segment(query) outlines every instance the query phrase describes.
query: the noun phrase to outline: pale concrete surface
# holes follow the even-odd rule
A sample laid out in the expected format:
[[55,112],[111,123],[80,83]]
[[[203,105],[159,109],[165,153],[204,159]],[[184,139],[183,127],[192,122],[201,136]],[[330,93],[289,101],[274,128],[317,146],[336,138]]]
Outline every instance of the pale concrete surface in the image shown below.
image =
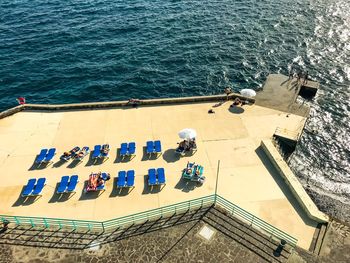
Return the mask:
[[[271,108],[286,112],[289,112],[301,116],[308,116],[309,112],[309,107],[302,103],[297,102],[296,99],[299,93],[301,85],[297,83],[297,78],[291,79],[287,76],[280,74],[270,74],[267,79],[263,87],[263,92],[258,92],[256,97],[256,104],[262,106]],[[308,81],[308,86],[318,86],[318,82]]]
[[[307,217],[285,185],[259,148],[261,140],[271,138],[277,127],[298,131],[304,126],[305,117],[286,113],[256,105],[246,105],[241,108],[230,108],[228,102],[214,109],[216,114],[206,113],[216,103],[202,103],[148,107],[78,111],[42,112],[21,112],[0,121],[0,167],[2,174],[0,214],[94,220],[105,220],[204,196],[214,193],[218,160],[220,160],[218,194],[299,239],[298,245],[307,249],[311,242],[316,223]],[[61,154],[77,145],[81,147],[86,145],[92,148],[96,144],[102,144],[108,142],[111,146],[110,158],[102,164],[92,165],[87,157],[80,165],[72,166],[70,162],[59,165],[58,159]],[[186,127],[196,129],[198,134],[197,142],[198,150],[194,155],[180,158],[174,154],[174,150],[179,142],[178,131]],[[86,194],[82,192],[85,181],[91,171],[105,171],[111,174],[112,178],[107,184],[107,190],[98,196],[93,193]],[[192,183],[186,183],[180,180],[182,170],[188,161],[194,161],[204,166],[204,173],[207,179],[203,187],[197,187]],[[44,177],[48,179],[41,198],[24,202],[20,196],[23,187],[29,178]],[[55,190],[62,175],[78,174],[80,179],[76,194],[67,199],[58,199]],[[128,193],[117,194],[113,179],[119,170],[136,169],[135,189]],[[146,184],[148,168],[164,167],[166,171],[167,185],[160,191],[156,189],[151,191]],[[41,148],[56,147],[58,152],[54,159],[54,164],[42,169],[33,169],[32,165]],[[116,148],[124,141],[135,141],[137,146],[136,157],[124,163],[118,158]],[[146,140],[162,140],[163,155],[156,159],[147,159],[143,152]]]
[[287,185],[289,185],[291,190],[295,197],[300,203],[307,213],[309,217],[316,221],[323,222],[329,222],[329,217],[318,209],[301,184],[281,156],[273,144],[271,140],[262,140],[261,145],[267,155],[274,166],[279,172],[282,177],[285,181]]

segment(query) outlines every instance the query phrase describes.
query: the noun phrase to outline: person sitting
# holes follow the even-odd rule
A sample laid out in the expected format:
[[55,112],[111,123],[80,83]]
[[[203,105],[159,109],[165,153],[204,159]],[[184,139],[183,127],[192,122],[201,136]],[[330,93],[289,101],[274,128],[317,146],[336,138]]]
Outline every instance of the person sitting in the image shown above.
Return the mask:
[[102,176],[98,176],[97,179],[97,187],[100,186],[102,186],[104,184],[104,180],[103,180]]
[[190,150],[198,148],[197,147],[195,139],[193,139],[189,141],[189,148]]
[[103,145],[101,152],[102,150],[102,153],[107,154],[109,151],[109,146],[110,145],[107,144]]
[[176,152],[182,154],[180,155],[184,154],[184,153],[186,149],[185,146],[186,148],[185,141],[181,141],[183,142],[178,143],[179,145],[176,150]]
[[238,106],[242,103],[240,99],[237,97],[236,97],[232,105],[237,106]]

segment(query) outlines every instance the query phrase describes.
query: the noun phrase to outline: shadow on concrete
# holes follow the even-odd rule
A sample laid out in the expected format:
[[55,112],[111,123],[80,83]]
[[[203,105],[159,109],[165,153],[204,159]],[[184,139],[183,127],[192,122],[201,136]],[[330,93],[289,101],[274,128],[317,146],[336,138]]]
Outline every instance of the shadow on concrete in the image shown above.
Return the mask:
[[76,167],[76,166],[82,162],[82,159],[81,161],[77,159],[72,160],[71,162],[67,167],[67,168],[71,168],[71,169]]
[[88,181],[86,180],[85,179],[83,189],[79,198],[79,201],[81,201],[95,199],[105,192],[105,188],[104,190],[96,191],[85,192],[85,190],[87,186]]
[[180,213],[169,214],[165,217],[161,216],[144,222],[139,224],[132,224],[124,227],[120,226],[110,227],[103,231],[101,226],[93,225],[91,229],[88,229],[88,225],[76,228],[71,222],[62,222],[63,227],[59,227],[57,223],[48,227],[37,225],[34,227],[30,225],[18,225],[11,223],[1,236],[0,244],[12,244],[30,247],[61,248],[81,250],[95,246],[117,241],[136,236],[142,235],[163,229],[178,225],[183,225],[187,223],[195,224],[204,217],[207,212],[211,207],[202,206],[197,209],[184,211]]
[[61,194],[57,193],[57,189],[58,189],[60,182],[56,183],[55,189],[52,196],[48,202],[48,203],[63,202],[67,201],[68,200],[76,194],[76,192],[71,192],[63,193]]
[[176,184],[174,188],[177,189],[182,190],[184,192],[189,192],[195,189],[196,188],[198,183],[196,182],[194,182],[184,179],[181,177],[177,184]]
[[109,156],[108,156],[104,158],[92,158],[93,151],[91,151],[89,157],[88,162],[84,165],[87,166],[100,165],[107,161],[109,158]]
[[53,164],[53,168],[58,168],[64,164],[65,163],[67,162],[65,161],[60,159],[55,163]]
[[287,79],[282,82],[281,82],[280,86],[282,86],[286,83],[292,79],[287,78]]
[[[37,201],[37,200],[41,198],[41,195],[35,196],[22,197],[21,195],[20,195],[17,200],[13,203],[12,207],[23,206],[27,206],[32,204]],[[21,192],[23,191],[24,187],[23,187]]]
[[135,187],[127,188],[129,187],[119,188],[117,187],[117,183],[118,177],[114,177],[113,180],[112,191],[109,196],[109,197],[124,196],[128,195]]
[[244,111],[245,110],[241,107],[234,105],[232,106],[230,106],[228,110],[232,113],[237,114],[242,114]]
[[148,154],[147,151],[147,147],[145,146],[143,146],[143,153],[141,161],[146,161],[155,160],[159,158],[162,154],[152,153],[154,154]]
[[178,161],[180,159],[180,155],[175,152],[176,149],[169,149],[165,151],[162,156],[164,160],[168,163],[170,163]]
[[116,153],[116,157],[114,161],[114,163],[125,163],[130,161],[136,157],[135,153],[134,155],[130,155],[122,156],[120,154],[120,148],[118,148]]
[[289,187],[284,181],[265,153],[261,146],[259,146],[255,151],[265,167],[271,175],[274,180],[277,184],[289,202],[293,207],[305,224],[309,226],[315,227],[317,226],[317,222],[316,222],[308,217],[308,216],[304,210],[294,196]]
[[148,175],[144,175],[144,188],[142,192],[142,194],[156,194],[160,192],[165,186],[166,185],[159,185],[149,186],[148,183]]

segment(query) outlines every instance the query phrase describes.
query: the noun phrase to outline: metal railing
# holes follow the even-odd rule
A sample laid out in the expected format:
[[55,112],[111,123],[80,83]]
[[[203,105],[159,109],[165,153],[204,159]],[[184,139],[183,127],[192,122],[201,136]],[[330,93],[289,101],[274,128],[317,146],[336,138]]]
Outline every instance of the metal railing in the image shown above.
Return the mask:
[[216,201],[216,205],[217,205],[223,208],[231,215],[237,218],[255,228],[262,232],[271,238],[280,240],[284,240],[292,246],[295,247],[297,243],[297,239],[259,218],[222,197],[217,194]]
[[237,218],[251,226],[261,231],[271,238],[282,239],[294,247],[297,243],[297,239],[255,216],[250,213],[218,195],[213,195],[207,196],[162,207],[134,214],[122,217],[101,222],[97,221],[61,219],[53,218],[14,216],[0,215],[0,218],[3,223],[7,222],[19,226],[40,227],[44,228],[71,229],[75,230],[82,229],[87,229],[88,231],[105,232],[114,231],[115,229],[127,227],[131,225],[135,225],[161,218],[166,218],[177,214],[181,214],[187,211],[191,211],[205,207],[217,205],[223,208],[231,215]]

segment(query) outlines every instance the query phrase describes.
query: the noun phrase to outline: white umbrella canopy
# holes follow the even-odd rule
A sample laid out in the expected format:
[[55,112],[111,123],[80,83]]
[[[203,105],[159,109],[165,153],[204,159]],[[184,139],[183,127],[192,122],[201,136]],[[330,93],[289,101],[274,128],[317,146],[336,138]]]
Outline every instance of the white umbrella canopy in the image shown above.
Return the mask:
[[252,97],[256,96],[256,92],[252,89],[242,89],[241,91],[240,89],[240,94],[243,96],[248,97]]
[[197,134],[195,130],[190,128],[186,128],[182,130],[178,133],[178,134],[181,139],[187,139],[187,140],[196,138]]

